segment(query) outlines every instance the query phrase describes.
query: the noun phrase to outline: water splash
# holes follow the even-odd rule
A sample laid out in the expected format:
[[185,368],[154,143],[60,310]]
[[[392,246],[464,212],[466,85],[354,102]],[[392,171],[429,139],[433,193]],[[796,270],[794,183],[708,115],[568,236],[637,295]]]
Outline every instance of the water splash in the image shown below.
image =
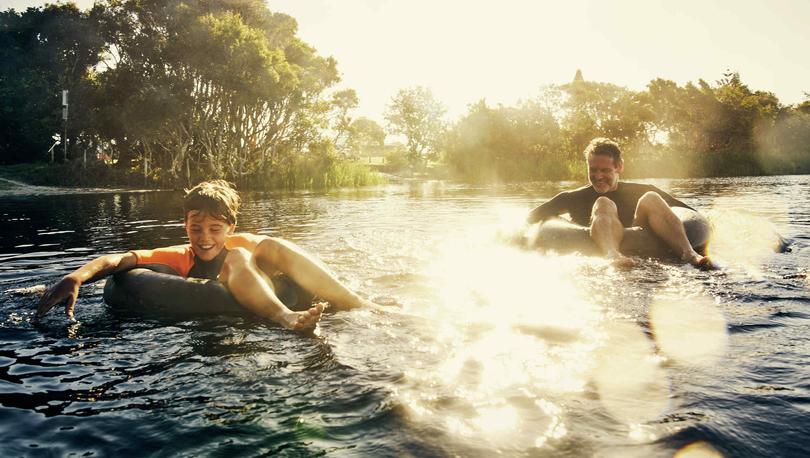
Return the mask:
[[655,299],[649,310],[650,325],[660,350],[681,364],[690,365],[710,365],[724,354],[727,342],[726,322],[722,314],[712,300],[702,296],[679,298],[662,296]]
[[[707,215],[713,226],[713,235],[708,248],[709,253],[714,257],[741,269],[746,274],[755,278],[763,278],[761,265],[776,252],[783,252],[786,248],[787,242],[778,232],[775,226],[767,218],[735,208],[733,201],[728,203],[724,197],[716,199]],[[786,204],[781,202],[771,206],[774,217],[784,218],[788,213]]]
[[434,425],[460,442],[480,441],[487,447],[502,450],[542,447],[567,435],[568,426],[563,402],[568,394],[585,392],[595,347],[598,343],[598,324],[603,318],[601,308],[585,298],[577,283],[584,265],[604,262],[575,256],[548,257],[504,245],[491,227],[480,227],[443,245],[426,273],[433,283],[433,303],[411,306],[411,312],[427,319],[424,324],[431,327],[436,350],[431,361],[425,358],[405,370],[405,381],[396,394],[414,420]]
[[597,355],[597,362],[593,377],[602,404],[613,417],[627,425],[637,425],[645,423],[658,417],[666,411],[669,406],[669,387],[667,375],[661,365],[661,360],[654,352],[652,344],[635,323],[616,321],[608,323],[605,327],[605,340]]

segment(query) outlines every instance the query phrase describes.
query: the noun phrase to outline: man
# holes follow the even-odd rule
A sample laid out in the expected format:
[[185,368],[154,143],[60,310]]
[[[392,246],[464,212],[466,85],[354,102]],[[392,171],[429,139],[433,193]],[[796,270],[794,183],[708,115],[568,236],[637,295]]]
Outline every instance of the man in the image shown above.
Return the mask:
[[575,190],[563,192],[531,211],[528,217],[528,223],[536,223],[568,212],[573,222],[590,228],[590,235],[599,249],[618,266],[629,267],[635,265],[634,260],[618,251],[624,235],[624,228],[640,226],[650,230],[667,244],[683,260],[697,267],[710,269],[715,267],[709,258],[700,254],[691,246],[680,220],[670,207],[690,207],[654,186],[635,183],[619,182],[619,176],[624,166],[618,144],[606,138],[594,138],[585,150],[590,185]]

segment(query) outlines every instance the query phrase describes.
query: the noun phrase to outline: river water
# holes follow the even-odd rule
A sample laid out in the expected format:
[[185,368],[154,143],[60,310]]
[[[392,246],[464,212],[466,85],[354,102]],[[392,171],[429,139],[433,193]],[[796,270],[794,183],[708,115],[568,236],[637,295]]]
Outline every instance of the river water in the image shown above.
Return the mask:
[[[674,456],[804,456],[810,447],[810,281],[803,277],[810,265],[810,176],[652,181],[710,216],[718,235],[710,248],[726,268],[710,274],[677,264],[645,259],[633,270],[616,270],[602,259],[524,251],[503,241],[520,230],[526,211],[573,183],[478,187],[439,182],[416,182],[326,193],[245,194],[240,229],[287,238],[320,257],[340,278],[363,295],[387,306],[384,311],[357,310],[324,316],[318,338],[301,335],[249,317],[202,317],[183,319],[119,314],[102,302],[103,282],[83,286],[72,325],[56,309],[37,326],[30,323],[36,299],[8,291],[54,281],[99,254],[169,245],[183,241],[179,193],[78,191],[5,185],[0,189],[0,420],[0,456],[313,456]],[[793,242],[790,254],[771,251],[774,229]]]

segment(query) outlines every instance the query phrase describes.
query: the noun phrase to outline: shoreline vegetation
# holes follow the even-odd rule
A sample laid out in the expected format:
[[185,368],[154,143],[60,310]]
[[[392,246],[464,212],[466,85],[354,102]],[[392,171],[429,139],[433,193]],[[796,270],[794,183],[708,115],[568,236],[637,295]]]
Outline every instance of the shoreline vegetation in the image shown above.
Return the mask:
[[[175,190],[190,186],[183,183],[163,183],[145,178],[141,173],[122,171],[108,165],[88,162],[86,166],[79,160],[65,163],[24,163],[9,165],[0,165],[0,189],[3,189],[3,182],[8,185],[23,185],[49,187],[76,188]],[[338,163],[322,173],[311,174],[305,169],[285,178],[289,181],[269,185],[265,183],[256,184],[243,181],[239,183],[241,190],[282,190],[311,189],[318,190],[335,188],[358,187],[385,184],[389,182],[391,175],[373,171],[364,165],[346,161]]]
[[340,88],[338,64],[298,38],[295,18],[270,11],[262,0],[223,1],[197,0],[102,0],[86,11],[71,3],[0,12],[0,152],[0,176],[34,185],[179,189],[205,179],[223,178],[246,190],[352,187],[385,183],[389,176],[441,178],[477,183],[504,183],[551,180],[585,180],[581,152],[593,137],[615,138],[625,152],[625,175],[632,178],[810,174],[810,92],[802,104],[783,105],[773,93],[752,89],[732,70],[713,83],[702,80],[681,85],[658,77],[640,91],[585,79],[578,70],[570,83],[545,86],[513,106],[491,105],[482,98],[457,120],[448,120],[443,105],[424,87],[403,88],[393,95],[381,122],[353,115],[360,102],[354,89]]

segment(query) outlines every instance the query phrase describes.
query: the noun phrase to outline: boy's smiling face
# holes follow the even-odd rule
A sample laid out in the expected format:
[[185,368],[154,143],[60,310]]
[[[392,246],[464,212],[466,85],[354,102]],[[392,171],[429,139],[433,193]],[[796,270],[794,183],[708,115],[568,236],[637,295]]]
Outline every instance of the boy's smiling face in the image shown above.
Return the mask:
[[208,213],[196,210],[192,210],[187,213],[185,220],[185,228],[195,256],[204,261],[209,261],[214,259],[222,250],[229,235],[233,233],[235,229],[235,224],[229,224],[227,221],[210,216]]

